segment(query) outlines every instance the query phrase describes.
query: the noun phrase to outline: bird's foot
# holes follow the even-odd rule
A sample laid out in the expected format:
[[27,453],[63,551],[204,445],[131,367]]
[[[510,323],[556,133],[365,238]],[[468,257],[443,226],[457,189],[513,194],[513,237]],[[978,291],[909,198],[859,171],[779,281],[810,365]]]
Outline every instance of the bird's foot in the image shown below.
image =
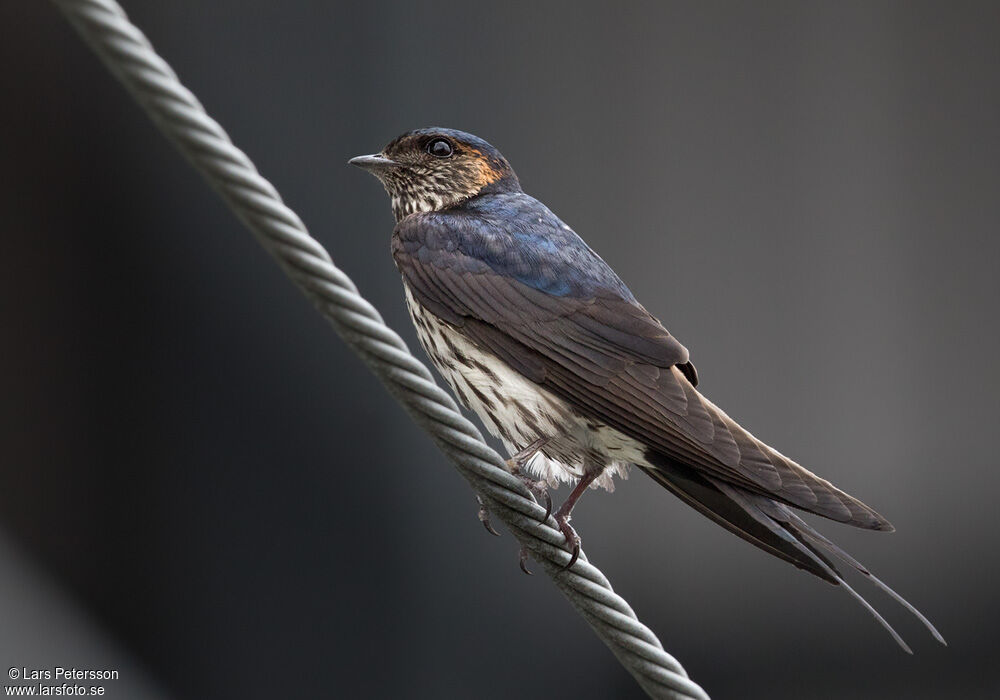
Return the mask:
[[[479,504],[478,516],[487,531],[491,534],[497,536],[501,535],[493,528],[490,522],[490,515],[488,507],[481,497],[477,496],[477,500]],[[528,569],[527,564],[529,557],[528,549],[522,546],[519,551],[519,566],[523,573],[530,576],[534,573]],[[551,501],[549,505],[551,508]]]
[[[581,538],[575,530],[569,523],[570,517],[569,513],[563,513],[561,510],[554,515],[559,529],[565,537],[567,545],[571,552],[571,558],[567,564],[563,567],[563,571],[570,568],[577,562],[581,549]],[[529,576],[533,574],[527,567],[527,562],[529,558],[529,552],[526,548],[522,546],[519,551],[519,565],[522,571]]]
[[548,484],[544,481],[533,479],[519,470],[512,469],[512,474],[520,480],[539,503],[544,505],[545,509],[545,513],[540,522],[545,523],[552,512],[553,503],[550,495],[548,491]]
[[[514,475],[523,483],[529,491],[539,502],[545,506],[545,513],[540,522],[545,523],[552,512],[553,505],[551,497],[548,492],[548,485],[543,481],[537,481],[523,474],[515,473]],[[501,535],[493,527],[490,520],[490,514],[489,509],[484,500],[480,496],[476,496],[479,505],[478,518],[488,532],[493,535],[497,536]]]
[[567,546],[570,548],[572,555],[570,561],[562,568],[565,570],[571,568],[578,560],[581,549],[581,539],[575,530],[569,523],[570,517],[569,513],[563,513],[562,509],[554,515],[559,528],[566,539]]
[[527,465],[547,443],[554,439],[550,436],[537,439],[509,458],[506,463],[511,474],[519,478],[525,486],[540,504],[545,503],[546,512],[541,521],[545,523],[552,511],[552,501],[548,491],[548,485],[545,481],[533,479],[524,473]]
[[486,530],[491,534],[495,536],[500,536],[500,533],[493,528],[490,521],[490,515],[489,510],[484,500],[480,496],[476,496],[479,505],[478,518],[483,524]]

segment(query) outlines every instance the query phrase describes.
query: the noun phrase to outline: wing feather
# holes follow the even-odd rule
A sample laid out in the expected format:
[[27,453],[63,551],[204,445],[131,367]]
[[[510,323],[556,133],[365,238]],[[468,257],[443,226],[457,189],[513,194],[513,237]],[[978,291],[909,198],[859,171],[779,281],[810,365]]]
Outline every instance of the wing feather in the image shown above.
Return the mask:
[[[561,236],[562,253],[544,268],[544,278],[536,282],[515,252],[526,243],[487,219],[439,213],[410,215],[398,224],[393,239],[393,256],[406,284],[421,305],[536,383],[541,384],[583,413],[616,429],[664,455],[722,481],[842,522],[873,529],[892,529],[876,512],[754,438],[695,389],[688,351],[636,301],[605,263],[550,213],[538,218],[540,226],[550,226],[552,236]],[[542,236],[529,238],[537,245]]]

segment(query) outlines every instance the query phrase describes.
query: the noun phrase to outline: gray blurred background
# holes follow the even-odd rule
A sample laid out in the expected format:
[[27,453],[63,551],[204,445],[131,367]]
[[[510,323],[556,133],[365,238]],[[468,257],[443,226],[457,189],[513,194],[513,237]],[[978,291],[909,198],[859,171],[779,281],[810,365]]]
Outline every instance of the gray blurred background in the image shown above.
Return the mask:
[[[885,513],[899,531],[886,536],[822,522],[823,529],[929,615],[952,645],[943,649],[883,594],[858,584],[916,648],[908,658],[849,596],[761,553],[699,516],[637,473],[613,494],[589,493],[575,514],[588,553],[691,674],[716,698],[997,698],[997,469],[1000,170],[1000,11],[995,3],[541,3],[532,9],[499,3],[129,0],[131,17],[396,329],[416,348],[388,248],[392,222],[386,196],[374,180],[345,163],[413,127],[444,124],[480,134],[505,152],[528,192],[542,199],[611,263],[650,310],[691,350],[706,394],[759,436]],[[1,4],[0,204],[5,231],[0,267],[0,438],[0,665],[99,663],[127,674],[110,697],[638,698],[638,689],[544,577],[519,573],[515,540],[485,534],[468,487],[159,133],[47,2]]]

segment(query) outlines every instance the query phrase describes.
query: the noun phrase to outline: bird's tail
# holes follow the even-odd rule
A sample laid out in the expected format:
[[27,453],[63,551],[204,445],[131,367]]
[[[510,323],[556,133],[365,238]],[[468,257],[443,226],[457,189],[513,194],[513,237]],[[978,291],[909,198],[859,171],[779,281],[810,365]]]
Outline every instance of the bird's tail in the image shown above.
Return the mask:
[[917,617],[939,642],[946,645],[945,640],[925,616],[856,560],[801,519],[786,505],[703,475],[671,460],[665,460],[663,464],[640,468],[692,507],[750,543],[834,585],[840,586],[865,607],[907,653],[913,652],[894,629],[864,598],[848,585],[834,563],[834,558],[855,569]]

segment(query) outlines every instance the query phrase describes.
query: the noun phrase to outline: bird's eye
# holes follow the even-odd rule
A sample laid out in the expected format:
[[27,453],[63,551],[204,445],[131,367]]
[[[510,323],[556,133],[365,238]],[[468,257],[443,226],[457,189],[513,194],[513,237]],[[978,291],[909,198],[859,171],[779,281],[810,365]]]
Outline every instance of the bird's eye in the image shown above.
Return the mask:
[[446,158],[452,155],[453,151],[452,146],[448,140],[442,138],[438,138],[429,142],[426,149],[429,154],[439,158]]

